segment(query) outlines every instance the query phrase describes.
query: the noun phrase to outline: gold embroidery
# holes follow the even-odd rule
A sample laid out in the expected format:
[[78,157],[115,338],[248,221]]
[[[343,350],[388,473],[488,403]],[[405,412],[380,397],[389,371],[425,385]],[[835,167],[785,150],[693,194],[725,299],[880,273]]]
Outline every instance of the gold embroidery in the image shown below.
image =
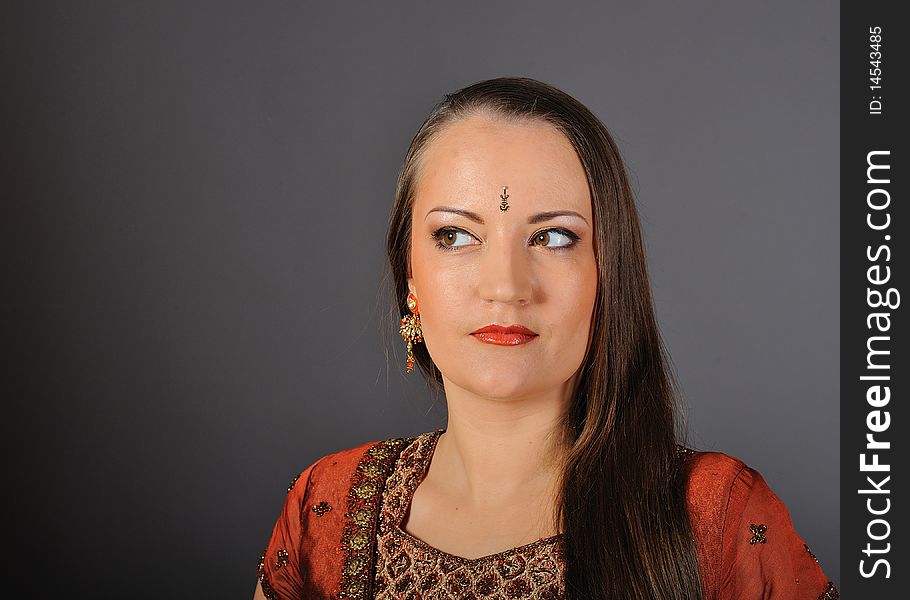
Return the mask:
[[355,598],[364,598],[366,586],[365,581],[361,579],[357,579],[350,582],[345,589],[345,593],[339,595],[342,597]]
[[564,565],[562,534],[539,540],[523,546],[475,559],[469,559],[445,553],[406,533],[400,525],[415,490],[425,475],[441,430],[420,435],[402,451],[381,495],[380,525],[375,555],[377,560],[373,576],[375,600],[388,600],[402,598],[486,598],[500,600],[511,598],[534,598],[561,600],[565,598]]
[[352,518],[357,525],[361,527],[365,527],[368,525],[372,515],[370,511],[366,509],[362,509],[355,512]]
[[379,508],[379,481],[384,480],[401,448],[414,438],[394,438],[374,444],[362,457],[351,478],[346,513],[345,511],[340,551],[343,553],[341,581],[339,587],[338,598],[350,598],[354,600],[365,600],[371,597],[371,583],[369,578],[371,553],[376,531],[376,518]]
[[326,501],[323,500],[317,504],[312,507],[313,512],[315,512],[319,517],[323,516],[326,512],[331,511],[333,507],[329,505]]
[[364,548],[368,545],[369,541],[369,534],[364,531],[361,531],[356,533],[353,537],[350,542],[350,546],[356,550],[360,550]]
[[360,470],[364,473],[365,476],[372,479],[377,477],[380,474],[381,470],[377,464],[371,462],[369,463],[361,463],[359,466]]
[[389,452],[384,445],[377,445],[367,452],[369,454],[377,459],[381,460],[386,458],[389,456]]
[[765,534],[767,530],[767,526],[763,524],[750,524],[750,530],[753,535],[749,541],[750,544],[760,543],[764,544],[766,541]]
[[355,488],[355,493],[361,498],[368,498],[372,496],[376,493],[377,489],[376,485],[371,482],[367,482],[362,485]]
[[349,573],[353,574],[357,574],[363,569],[365,561],[359,557],[354,557],[347,563],[347,569]]
[[838,600],[840,597],[839,593],[832,581],[828,581],[824,591],[818,598],[818,600]]

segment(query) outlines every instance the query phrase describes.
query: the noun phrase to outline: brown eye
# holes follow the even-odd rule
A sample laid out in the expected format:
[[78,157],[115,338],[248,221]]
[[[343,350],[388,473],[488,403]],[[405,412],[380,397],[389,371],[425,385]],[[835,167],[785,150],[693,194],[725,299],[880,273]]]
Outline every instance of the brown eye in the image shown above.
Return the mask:
[[474,236],[461,229],[449,226],[439,229],[432,233],[431,237],[436,240],[436,246],[444,250],[451,250],[455,251],[467,245],[473,244],[456,244],[460,235],[468,241]]
[[548,231],[543,231],[545,232],[541,232],[535,236],[535,243],[543,242],[539,244],[545,246],[548,244],[550,236]]
[[[567,250],[573,247],[580,238],[575,234],[569,230],[558,228],[551,228],[539,232],[532,237],[531,245],[536,245],[544,247],[552,251],[558,251]],[[556,242],[552,246],[551,242]]]

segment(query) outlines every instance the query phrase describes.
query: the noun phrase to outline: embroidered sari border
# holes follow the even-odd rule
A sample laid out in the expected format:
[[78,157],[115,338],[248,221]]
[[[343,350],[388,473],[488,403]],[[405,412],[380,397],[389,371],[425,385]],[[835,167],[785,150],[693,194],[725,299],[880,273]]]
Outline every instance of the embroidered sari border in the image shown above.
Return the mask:
[[372,597],[373,582],[371,577],[378,516],[380,509],[381,493],[386,480],[403,448],[414,441],[415,437],[403,438],[393,438],[376,443],[364,453],[352,475],[348,494],[347,509],[345,514],[340,548],[343,561],[337,599],[363,600]]

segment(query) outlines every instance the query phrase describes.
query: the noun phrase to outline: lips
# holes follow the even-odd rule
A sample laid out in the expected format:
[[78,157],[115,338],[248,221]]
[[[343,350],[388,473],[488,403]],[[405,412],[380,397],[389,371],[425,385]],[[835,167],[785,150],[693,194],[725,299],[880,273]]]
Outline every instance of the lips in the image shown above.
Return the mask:
[[470,334],[478,340],[484,343],[506,346],[514,346],[524,344],[530,342],[538,336],[535,332],[521,325],[511,325],[506,327],[498,325],[492,324],[479,329]]

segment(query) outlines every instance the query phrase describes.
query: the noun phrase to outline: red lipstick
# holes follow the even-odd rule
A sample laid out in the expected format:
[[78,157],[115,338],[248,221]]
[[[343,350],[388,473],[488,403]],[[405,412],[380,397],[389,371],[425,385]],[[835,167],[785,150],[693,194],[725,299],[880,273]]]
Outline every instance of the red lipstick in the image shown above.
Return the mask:
[[518,325],[503,326],[492,324],[474,331],[470,334],[483,343],[506,346],[514,346],[524,344],[536,338],[538,334],[524,326]]

